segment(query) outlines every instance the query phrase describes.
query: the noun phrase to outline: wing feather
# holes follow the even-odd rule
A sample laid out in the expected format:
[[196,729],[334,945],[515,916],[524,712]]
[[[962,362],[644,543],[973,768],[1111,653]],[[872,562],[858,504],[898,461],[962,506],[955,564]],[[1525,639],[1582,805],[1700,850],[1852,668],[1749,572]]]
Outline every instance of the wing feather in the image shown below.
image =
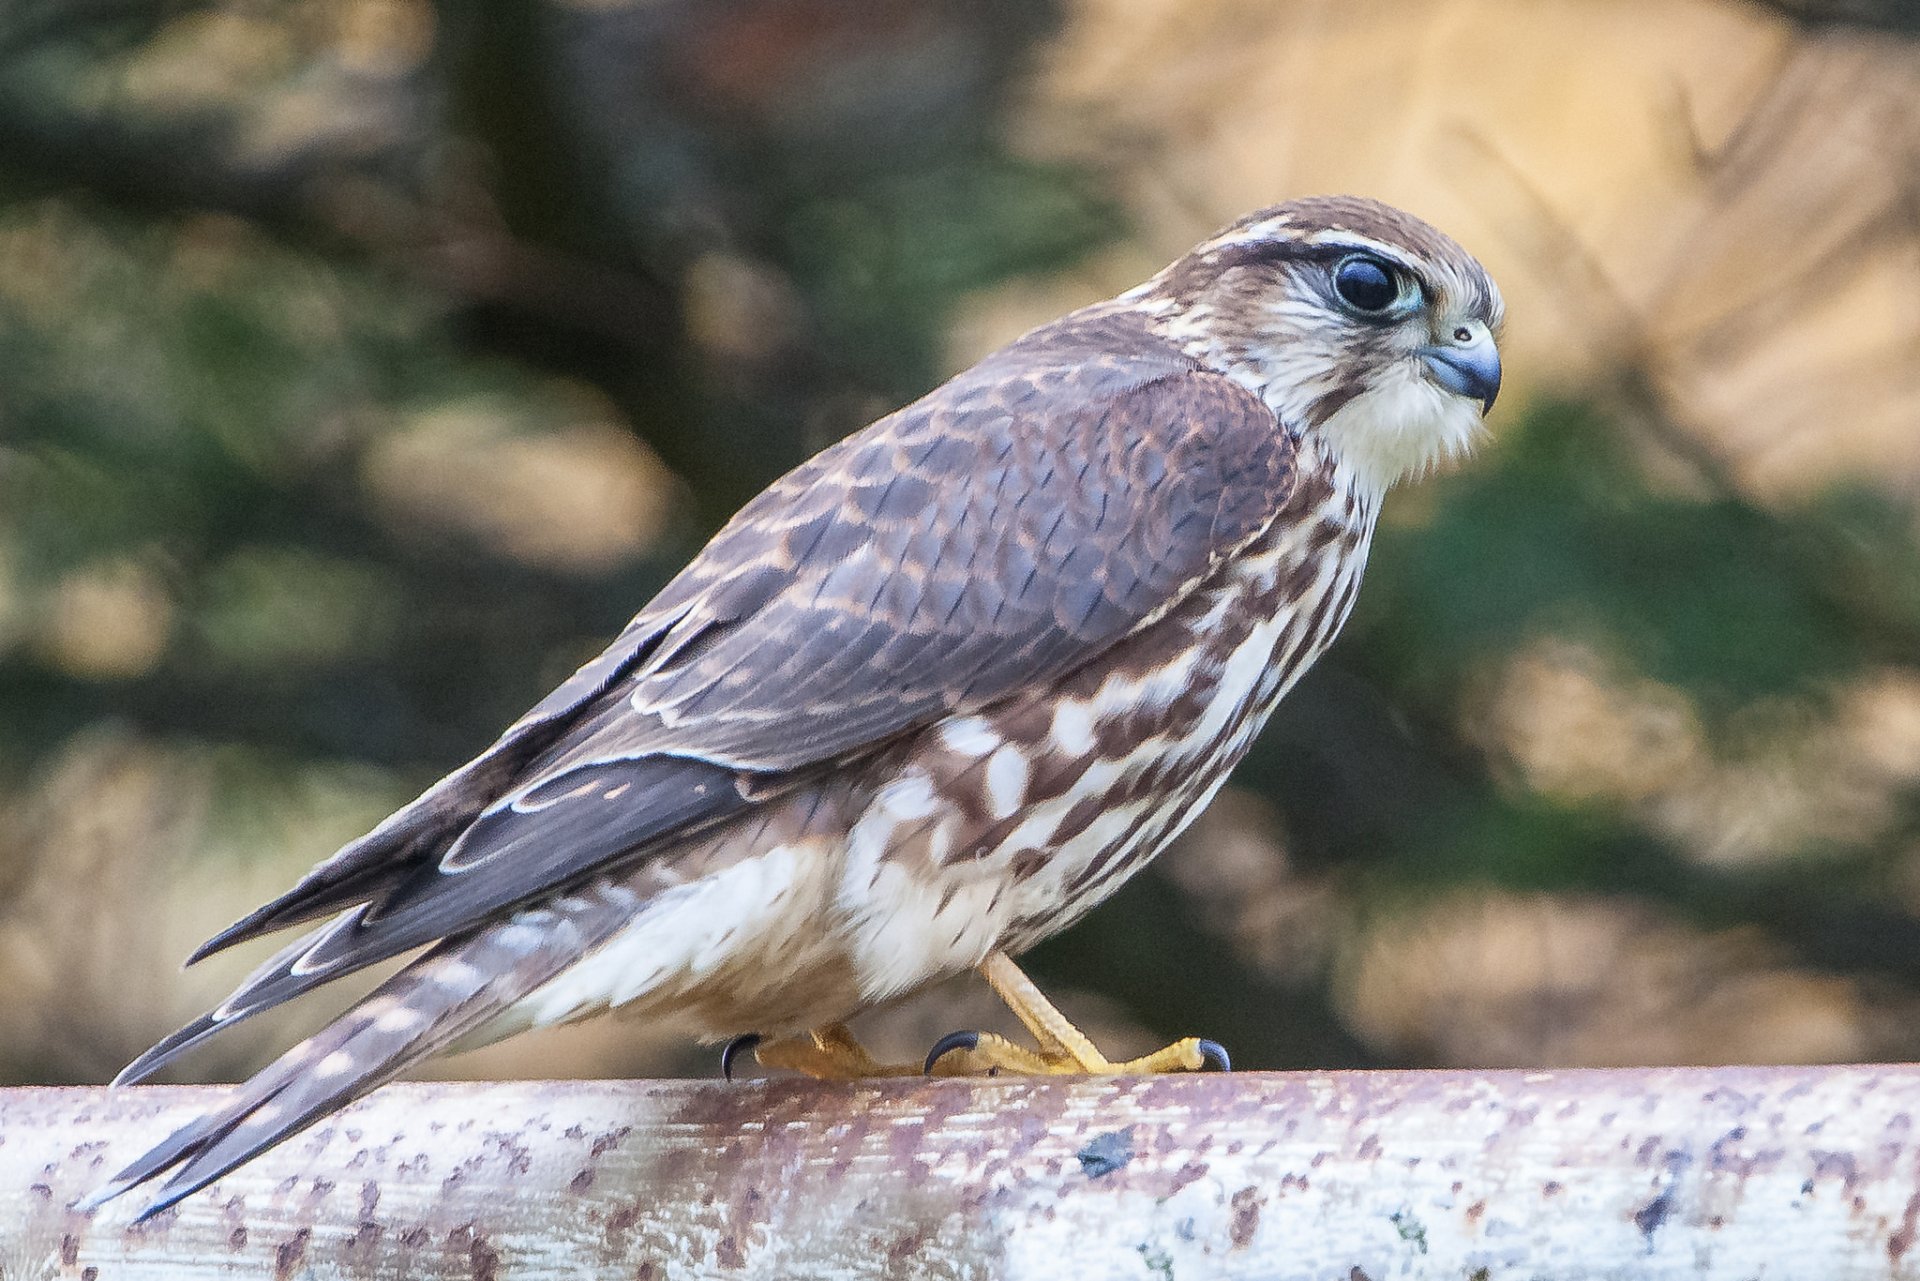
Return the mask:
[[525,901],[699,828],[937,720],[1061,678],[1171,607],[1272,521],[1294,481],[1292,440],[1259,398],[1147,334],[1136,319],[1070,319],[1036,332],[916,403],[815,457],[750,502],[608,648],[514,725],[491,749],[313,872],[290,892],[213,940],[201,953],[333,910],[370,905],[303,955],[302,969],[331,977],[476,926]]

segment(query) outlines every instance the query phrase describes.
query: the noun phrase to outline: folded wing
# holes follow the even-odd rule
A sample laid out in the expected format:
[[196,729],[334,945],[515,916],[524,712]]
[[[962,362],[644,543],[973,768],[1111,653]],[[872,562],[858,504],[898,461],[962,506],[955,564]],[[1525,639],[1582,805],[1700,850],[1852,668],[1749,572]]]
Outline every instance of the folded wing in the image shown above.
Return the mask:
[[275,956],[217,1010],[154,1047],[121,1078],[138,1080],[222,1026],[329,980],[422,945],[475,930],[513,908],[696,831],[938,720],[1057,680],[1171,607],[1272,520],[1294,480],[1292,441],[1260,400],[1230,380],[1208,373],[1128,320],[1069,320],[1030,335],[919,401],[816,456],[746,506],[603,654],[577,672],[482,755],[313,871],[289,892],[211,940],[195,956],[330,913],[344,913]]

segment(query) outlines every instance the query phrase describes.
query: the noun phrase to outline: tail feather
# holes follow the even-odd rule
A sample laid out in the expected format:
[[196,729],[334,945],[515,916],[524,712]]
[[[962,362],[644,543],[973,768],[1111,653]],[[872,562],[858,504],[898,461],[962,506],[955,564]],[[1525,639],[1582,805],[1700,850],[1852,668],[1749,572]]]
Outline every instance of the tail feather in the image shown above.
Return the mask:
[[[199,945],[185,960],[189,967],[235,945],[371,902],[395,875],[390,868],[381,868],[378,875],[371,872],[331,882],[321,882],[317,874],[308,876],[285,895],[253,911]],[[347,847],[350,851],[366,841]]]
[[331,934],[350,925],[358,911],[346,914],[318,930],[309,932],[280,950],[243,980],[219,1006],[171,1033],[128,1064],[111,1082],[115,1086],[136,1083],[148,1078],[213,1035],[261,1011],[282,1004],[339,975],[330,969],[312,970],[301,965],[304,958]]
[[[617,929],[631,912],[631,897],[612,893],[573,895],[556,905],[525,910],[465,937],[448,940],[391,978],[347,1013],[250,1079],[227,1105],[186,1125],[130,1164],[80,1204],[85,1210],[167,1175],[135,1222],[145,1221],[271,1147],[343,1107],[415,1063],[478,1028],[545,983]],[[200,1028],[204,1020],[181,1030],[134,1064],[146,1072],[218,1028]]]

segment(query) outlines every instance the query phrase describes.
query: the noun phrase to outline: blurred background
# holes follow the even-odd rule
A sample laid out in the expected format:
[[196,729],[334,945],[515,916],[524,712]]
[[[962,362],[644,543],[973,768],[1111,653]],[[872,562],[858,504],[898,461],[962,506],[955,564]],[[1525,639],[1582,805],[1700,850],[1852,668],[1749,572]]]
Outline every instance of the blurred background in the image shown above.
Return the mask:
[[[1391,500],[1357,616],[1181,844],[1031,965],[1119,1053],[1192,1032],[1220,1038],[1248,1068],[1798,1062],[1920,1057],[1920,15],[1912,0],[1062,0],[14,0],[0,7],[0,1082],[94,1082],[223,994],[261,951],[178,972],[183,954],[477,749],[612,633],[739,503],[787,467],[1041,320],[1134,284],[1224,221],[1291,195],[1340,189],[1385,197],[1443,226],[1484,258],[1508,294],[1507,387],[1480,458]],[[665,1030],[605,1020],[448,1061],[442,1075],[713,1073],[714,1058]],[[952,1027],[1002,1025],[980,984],[965,981],[867,1021],[880,1048],[911,1055]],[[236,1077],[326,1013],[327,997],[219,1040],[174,1079]]]

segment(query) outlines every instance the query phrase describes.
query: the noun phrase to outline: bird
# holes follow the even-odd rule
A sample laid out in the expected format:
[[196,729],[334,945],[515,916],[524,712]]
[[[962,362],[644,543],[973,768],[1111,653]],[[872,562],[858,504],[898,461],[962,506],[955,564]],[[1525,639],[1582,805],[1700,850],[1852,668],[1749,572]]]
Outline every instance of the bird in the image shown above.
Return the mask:
[[[1165,847],[1214,795],[1280,699],[1335,637],[1353,605],[1382,498],[1391,487],[1471,450],[1500,387],[1501,293],[1477,259],[1427,222],[1367,197],[1316,195],[1238,219],[1137,287],[1033,329],[919,399],[824,449],[751,499],[609,644],[478,755],[193,953],[192,961],[294,926],[309,925],[216,1007],[137,1057],[114,1084],[142,1080],[223,1029],[369,965],[417,953],[370,994],[134,1161],[81,1203],[88,1210],[149,1183],[148,1219],[431,1055],[615,1009],[680,1026],[768,1065],[832,1079],[905,1072],[1153,1072],[1227,1065],[1220,1046],[1192,1037],[1125,1063],[1109,1061],[1023,974],[1013,958],[1080,918]],[[971,969],[980,973],[1033,1034],[1034,1045],[972,1031],[942,1039],[923,1064],[878,1063],[845,1028],[849,1017]]]

